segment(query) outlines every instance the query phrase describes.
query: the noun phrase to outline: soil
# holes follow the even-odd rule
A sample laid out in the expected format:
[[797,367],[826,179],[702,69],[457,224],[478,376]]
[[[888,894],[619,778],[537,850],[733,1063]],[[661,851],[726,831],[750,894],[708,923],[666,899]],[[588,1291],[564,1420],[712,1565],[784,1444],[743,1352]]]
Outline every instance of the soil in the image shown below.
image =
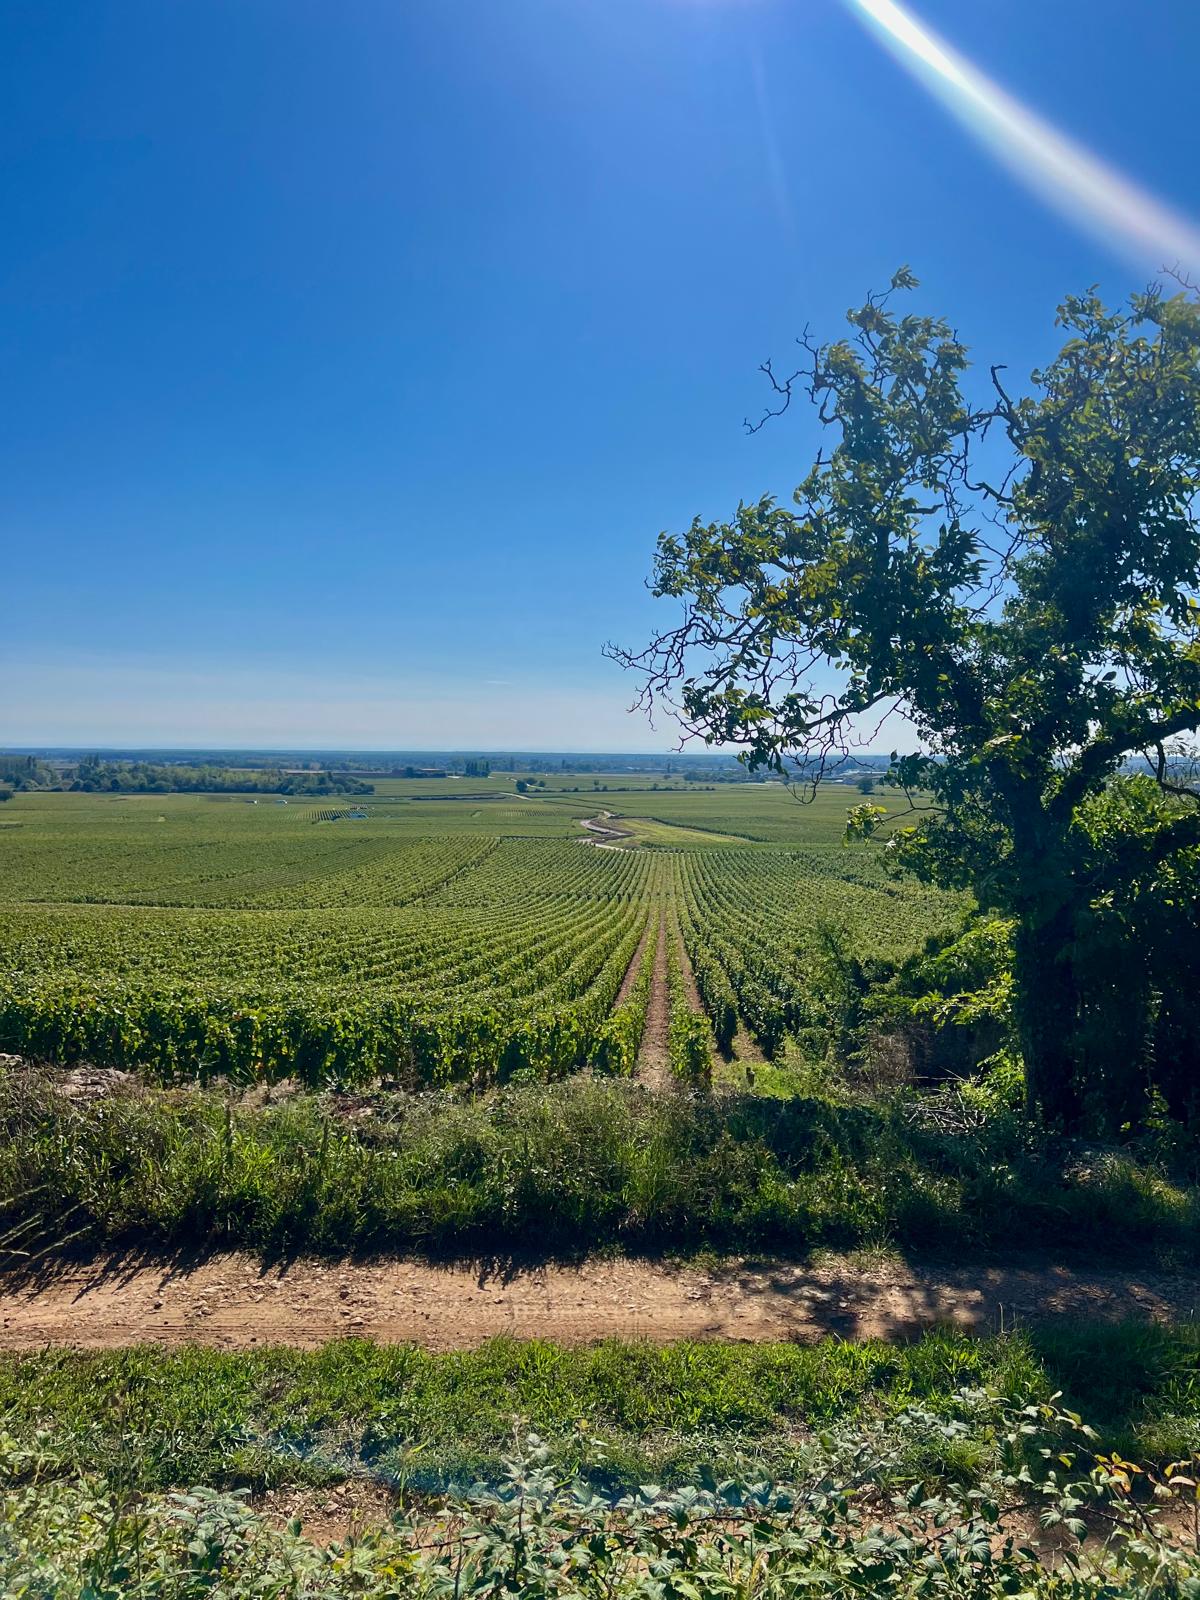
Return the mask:
[[[761,1049],[754,1041],[744,1025],[740,1024],[734,1037],[729,1059],[750,1069],[752,1074],[754,1066],[765,1064],[767,1059]],[[753,1081],[752,1076],[749,1081]]]
[[668,982],[667,923],[665,916],[658,917],[657,945],[652,983],[638,1061],[637,1078],[655,1091],[663,1091],[673,1084],[670,1057],[669,1029],[670,1025],[670,1006]]
[[509,1270],[408,1262],[262,1264],[247,1255],[227,1254],[191,1264],[102,1261],[46,1269],[33,1278],[0,1280],[0,1350],[34,1350],[53,1344],[100,1350],[145,1341],[171,1346],[194,1342],[231,1349],[283,1344],[312,1348],[331,1338],[355,1336],[386,1342],[412,1342],[431,1350],[469,1348],[497,1335],[548,1339],[576,1345],[606,1338],[655,1340],[812,1341],[830,1333],[853,1339],[910,1337],[939,1323],[987,1332],[1035,1318],[1080,1314],[1094,1320],[1189,1318],[1200,1312],[1200,1278],[1117,1271],[1086,1272],[1063,1266],[917,1266],[891,1261],[869,1266],[836,1257],[817,1265],[740,1259],[707,1270],[627,1260]]
[[347,1542],[386,1524],[398,1507],[398,1497],[389,1487],[369,1479],[355,1477],[331,1488],[285,1486],[267,1491],[251,1503],[271,1526],[282,1529],[294,1520],[299,1520],[303,1537],[319,1545]]
[[612,1009],[615,1010],[626,1002],[638,978],[647,941],[653,927],[653,919],[650,919],[627,969]]
[[628,842],[632,836],[630,830],[613,825],[612,814],[602,810],[596,818],[581,819],[580,825],[591,834],[599,837],[583,842],[598,843],[603,847],[614,847],[617,841]]

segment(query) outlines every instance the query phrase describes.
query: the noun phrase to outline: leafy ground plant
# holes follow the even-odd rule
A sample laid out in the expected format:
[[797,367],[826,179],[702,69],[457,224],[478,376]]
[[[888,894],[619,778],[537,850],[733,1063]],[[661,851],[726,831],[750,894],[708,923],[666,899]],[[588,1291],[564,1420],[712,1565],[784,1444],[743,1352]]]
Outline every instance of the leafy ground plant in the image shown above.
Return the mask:
[[1173,1498],[1169,1479],[1155,1484],[1160,1500],[1138,1500],[1126,1462],[1093,1458],[1091,1430],[1052,1403],[994,1409],[1001,1449],[997,1470],[978,1489],[929,1493],[921,1483],[892,1494],[877,1487],[888,1466],[871,1434],[820,1441],[803,1475],[790,1484],[705,1480],[668,1493],[652,1484],[614,1500],[555,1475],[536,1436],[509,1460],[500,1485],[403,1510],[386,1527],[325,1548],[304,1540],[298,1525],[272,1530],[239,1498],[200,1489],[147,1501],[120,1495],[99,1479],[54,1477],[41,1483],[27,1456],[0,1440],[0,1472],[7,1481],[0,1509],[0,1572],[6,1593],[94,1600],[182,1600],[219,1595],[230,1600],[357,1596],[544,1596],[699,1600],[707,1596],[782,1597],[815,1590],[839,1595],[1095,1597],[1194,1596],[1200,1577],[1195,1543],[1158,1510]]

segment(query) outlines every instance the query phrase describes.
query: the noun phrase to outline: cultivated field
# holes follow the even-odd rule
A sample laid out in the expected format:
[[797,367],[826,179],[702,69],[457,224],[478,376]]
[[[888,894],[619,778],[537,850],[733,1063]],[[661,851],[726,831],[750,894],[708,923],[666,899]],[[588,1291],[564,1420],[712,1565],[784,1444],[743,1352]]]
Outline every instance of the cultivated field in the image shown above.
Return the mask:
[[[701,1069],[706,1034],[728,1056],[741,1029],[759,1051],[774,1055],[787,1035],[822,1026],[822,1002],[815,973],[832,940],[861,960],[899,961],[956,913],[948,898],[887,876],[878,854],[844,849],[839,837],[852,790],[831,789],[807,807],[779,785],[725,785],[709,791],[605,789],[606,779],[577,780],[586,790],[516,795],[512,778],[385,781],[361,808],[231,797],[23,794],[0,825],[0,1048],[44,1060],[142,1068],[160,1076],[262,1078],[321,1083],[485,1084],[526,1074],[555,1078],[585,1066],[626,1075],[635,1071],[649,1012],[675,1042],[674,1064],[686,1077]],[[703,1007],[704,1024],[690,1027],[681,1013]]]
[[[757,1546],[811,1540],[857,1594],[875,1593],[884,1568],[860,1517],[886,1517],[894,1593],[929,1594],[922,1550],[965,1540],[974,1568],[998,1550],[995,1593],[1036,1592],[1084,1495],[1122,1536],[1102,1558],[1122,1582],[1139,1534],[1157,1563],[1185,1561],[1096,1464],[1096,1449],[1134,1451],[1157,1472],[1200,1447],[1200,1196],[1186,1152],[1079,1149],[1031,1134],[1002,1091],[891,1080],[859,1047],[873,1025],[863,1003],[933,936],[961,925],[964,904],[890,873],[882,850],[842,845],[850,788],[829,788],[805,806],[778,785],[692,785],[561,774],[522,794],[512,778],[382,781],[362,799],[20,793],[0,815],[0,1051],[0,1177],[0,1479],[8,1488],[0,1566],[39,1593],[181,1594],[330,1594],[768,1594]],[[662,1584],[650,1573],[704,1568],[712,1587]],[[1100,1428],[1099,1446],[1059,1404],[1058,1393]],[[1045,1468],[1078,1459],[1084,1487]]]

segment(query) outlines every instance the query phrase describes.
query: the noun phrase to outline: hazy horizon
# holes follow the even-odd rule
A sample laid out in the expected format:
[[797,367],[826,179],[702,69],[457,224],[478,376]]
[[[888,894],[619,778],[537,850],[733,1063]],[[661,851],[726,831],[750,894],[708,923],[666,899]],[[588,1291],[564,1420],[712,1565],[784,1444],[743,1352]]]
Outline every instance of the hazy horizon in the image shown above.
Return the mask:
[[[495,761],[507,756],[548,759],[575,757],[591,760],[686,761],[692,758],[728,763],[737,757],[736,747],[706,748],[702,746],[651,750],[609,749],[557,746],[365,746],[302,745],[278,746],[219,744],[208,745],[56,744],[4,745],[0,754],[42,756],[46,758],[93,755],[126,758],[134,754],[183,757],[240,755],[251,756],[358,758],[379,756],[397,761],[405,757],[484,758]],[[887,760],[888,751],[863,749],[850,750],[847,759]]]

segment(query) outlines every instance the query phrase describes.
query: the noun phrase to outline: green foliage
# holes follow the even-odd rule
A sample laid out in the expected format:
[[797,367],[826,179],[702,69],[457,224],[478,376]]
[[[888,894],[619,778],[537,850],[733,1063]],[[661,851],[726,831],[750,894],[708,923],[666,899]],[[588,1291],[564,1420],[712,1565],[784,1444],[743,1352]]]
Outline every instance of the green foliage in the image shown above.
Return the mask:
[[634,1074],[645,1025],[653,980],[658,938],[658,920],[656,916],[648,926],[644,938],[644,947],[633,984],[626,999],[613,1010],[597,1029],[590,1051],[589,1064],[594,1070],[608,1075],[630,1077]]
[[0,1236],[20,1227],[24,1251],[54,1250],[67,1236],[89,1244],[231,1245],[271,1254],[287,1247],[334,1253],[358,1248],[465,1254],[479,1251],[584,1253],[609,1245],[644,1251],[685,1248],[798,1250],[891,1242],[906,1248],[993,1249],[1027,1237],[1064,1254],[1184,1265],[1200,1260],[1200,1193],[1151,1161],[1112,1149],[1082,1163],[1068,1150],[1037,1142],[1021,1119],[1005,1111],[906,1094],[876,1106],[816,1098],[762,1099],[750,1094],[656,1094],[629,1082],[576,1077],[563,1083],[516,1085],[474,1102],[437,1094],[354,1097],[354,1118],[339,1116],[338,1101],[303,1095],[252,1108],[213,1090],[132,1088],[74,1104],[45,1077],[9,1073],[0,1079]]
[[[870,1429],[883,1463],[903,1482],[948,1475],[975,1482],[996,1462],[995,1417],[977,1404],[962,1408],[962,1390],[1044,1401],[1060,1390],[1067,1404],[1093,1418],[1105,1450],[1164,1463],[1192,1453],[1200,1440],[1200,1338],[1192,1325],[1091,1324],[1059,1319],[987,1339],[939,1329],[904,1344],[826,1339],[817,1344],[621,1343],[568,1348],[545,1341],[494,1340],[475,1350],[433,1355],[414,1346],[339,1340],[307,1352],[283,1347],[232,1352],[191,1345],[172,1351],[148,1345],[97,1353],[56,1349],[0,1357],[0,1430],[31,1457],[52,1455],[56,1473],[96,1471],[140,1494],[202,1481],[228,1488],[330,1483],[364,1474],[426,1494],[500,1475],[514,1427],[532,1427],[546,1442],[556,1469],[618,1492],[648,1481],[681,1485],[702,1473],[791,1475],[798,1471],[817,1434]],[[916,1414],[958,1423],[956,1453],[949,1437],[911,1426]]]
[[54,769],[30,756],[0,754],[0,781],[8,787],[9,796],[15,790],[34,790],[54,783],[56,775]]
[[[912,798],[913,824],[867,801],[851,814],[852,832],[889,831],[896,859],[939,885],[971,889],[983,907],[1015,923],[1012,1000],[1031,1104],[1055,1124],[1113,1129],[1145,1117],[1151,1075],[1134,1042],[1156,1028],[1155,991],[1168,991],[1177,969],[1150,969],[1135,993],[1114,981],[1136,941],[1109,913],[1110,902],[1130,902],[1158,872],[1194,880],[1200,823],[1196,786],[1174,782],[1171,741],[1200,729],[1200,537],[1195,490],[1200,471],[1200,305],[1151,289],[1123,312],[1108,311],[1093,294],[1068,298],[1058,314],[1068,340],[1025,399],[1012,398],[994,367],[990,391],[977,400],[966,395],[967,351],[944,320],[893,310],[890,292],[849,313],[850,340],[806,348],[806,368],[778,387],[785,409],[801,382],[833,436],[785,509],[768,497],[739,507],[734,518],[659,538],[655,591],[684,605],[683,621],[622,661],[645,672],[647,702],[663,694],[682,704],[686,724],[709,742],[743,744],[751,767],[782,769],[791,756],[817,776],[868,720],[900,710],[914,729],[923,753],[894,758],[886,781]],[[1130,756],[1144,754],[1175,805],[1161,808],[1151,827],[1098,840],[1087,813]],[[1175,1007],[1150,1062],[1169,1098],[1200,1042],[1200,1017]],[[916,286],[907,268],[893,279],[892,292]],[[1120,1037],[1101,1062],[1097,1044]]]
[[[399,1510],[390,1525],[324,1548],[305,1541],[297,1524],[275,1532],[240,1500],[201,1489],[157,1499],[134,1501],[98,1476],[54,1477],[54,1455],[0,1441],[0,1573],[8,1593],[155,1600],[221,1595],[233,1600],[404,1595],[622,1597],[752,1596],[780,1600],[808,1591],[993,1600],[1003,1597],[1187,1597],[1200,1581],[1195,1545],[1176,1541],[1166,1520],[1135,1502],[1129,1488],[1137,1468],[1121,1459],[1092,1462],[1093,1431],[1052,1402],[1009,1407],[964,1393],[958,1411],[988,1416],[997,1441],[996,1464],[977,1488],[896,1483],[895,1465],[906,1446],[886,1443],[870,1430],[822,1437],[809,1451],[792,1483],[705,1476],[672,1492],[650,1483],[614,1501],[554,1471],[546,1445],[534,1434],[509,1456],[500,1481],[430,1509],[418,1503]],[[945,1462],[963,1453],[962,1417],[940,1418],[915,1408],[897,1422]],[[1040,1555],[1029,1537],[1031,1520],[1061,1539],[1053,1562]]]
[[824,785],[811,800],[775,779],[767,783],[722,784],[714,790],[681,789],[638,794],[618,803],[622,812],[631,816],[646,817],[670,826],[714,834],[714,843],[730,835],[754,842],[821,849],[839,847],[843,837],[848,790],[840,785]]
[[[396,845],[369,834],[361,843],[330,830],[319,844],[296,843],[301,823],[278,825],[282,848],[222,852],[173,847],[158,862],[141,837],[126,860],[111,852],[108,880],[143,873],[142,893],[167,899],[238,898],[256,909],[214,916],[191,910],[16,908],[0,917],[5,969],[0,979],[1,1046],[40,1059],[139,1067],[159,1077],[299,1078],[305,1082],[371,1083],[381,1076],[407,1083],[488,1082],[523,1071],[551,1077],[585,1064],[598,1042],[646,922],[654,858],[533,841],[503,841],[460,835]],[[30,866],[44,884],[48,874],[42,854]]]
[[1003,1068],[1023,1090],[1013,1003],[1013,925],[1007,920],[977,915],[968,917],[950,936],[930,939],[924,951],[901,964],[894,977],[867,996],[864,1009],[872,1027],[905,1037],[916,1070],[923,1076],[966,1075]]
[[692,1009],[691,1000],[682,971],[677,947],[672,939],[669,949],[668,962],[668,1045],[672,1071],[682,1083],[707,1086],[711,1083],[712,1065],[710,1031],[705,1018]]
[[79,762],[69,786],[78,792],[143,793],[216,793],[253,795],[316,796],[336,794],[372,794],[375,786],[347,772],[285,772],[277,768],[256,770],[205,765],[174,765],[124,761],[103,761],[97,755]]
[[[679,923],[697,986],[720,1050],[728,1052],[740,1017],[769,1057],[778,1054],[788,1034],[810,1034],[825,1046],[842,1044],[857,1026],[861,998],[868,988],[889,980],[897,960],[920,948],[932,928],[951,925],[955,903],[914,883],[895,884],[877,862],[813,851],[777,852],[718,849],[681,855],[677,863]],[[852,951],[853,977],[846,964],[845,954]]]
[[[443,1354],[358,1340],[336,1341],[311,1352],[285,1348],[228,1352],[193,1346],[174,1351],[148,1346],[92,1353],[55,1350],[0,1358],[0,1414],[4,1431],[27,1448],[50,1445],[63,1470],[99,1470],[141,1492],[181,1487],[196,1481],[258,1489],[284,1483],[327,1483],[365,1472],[428,1493],[499,1474],[515,1426],[533,1427],[551,1446],[556,1467],[621,1490],[649,1481],[685,1482],[706,1466],[722,1474],[746,1469],[788,1474],[814,1432],[834,1426],[888,1422],[915,1406],[947,1415],[962,1386],[1042,1398],[1052,1393],[1053,1360],[1026,1336],[979,1340],[939,1330],[908,1346],[826,1340],[817,1345],[631,1344],[615,1341],[574,1349],[543,1341],[494,1340],[476,1350]],[[1158,1425],[1173,1383],[1196,1370],[1196,1342],[1185,1332],[1150,1342],[1112,1337],[1113,1362],[1102,1390],[1114,1445],[1136,1449],[1142,1423]],[[1093,1388],[1080,1362],[1086,1343],[1068,1348],[1072,1404],[1082,1405]],[[1133,1367],[1140,1354],[1148,1377],[1137,1379]]]
[[[571,838],[502,836],[529,823],[526,813],[434,801],[436,836],[424,833],[425,804],[382,797],[366,821],[314,827],[300,807],[247,807],[232,800],[24,796],[22,827],[0,832],[0,1048],[48,1060],[139,1068],[158,1078],[221,1077],[367,1085],[380,1076],[406,1085],[460,1083],[483,1086],[519,1072],[550,1078],[586,1065],[627,1075],[637,1052],[649,976],[611,1016],[641,932],[669,901],[677,909],[700,991],[721,1047],[728,1049],[742,1011],[758,1036],[775,1047],[790,1027],[821,1024],[827,1010],[810,998],[813,926],[834,921],[853,945],[881,963],[912,952],[954,911],[951,901],[916,884],[898,888],[879,867],[824,844],[802,853],[764,845],[691,844],[688,849],[620,851],[582,847]],[[543,826],[573,830],[572,801],[545,801]]]
[[[333,993],[316,985],[255,987],[91,979],[85,989],[74,972],[0,979],[0,1038],[8,1048],[36,1060],[136,1067],[159,1079],[227,1077],[238,1081],[296,1079],[308,1084],[371,1085],[382,1078],[415,1085],[463,1082],[479,1087],[524,1072],[548,1079],[576,1069],[596,1050],[640,935],[636,907],[617,902],[597,921],[577,923],[554,953],[547,982],[536,966],[491,997],[458,950],[461,966],[440,993],[394,991],[355,997],[352,964]],[[455,1003],[455,991],[471,993],[469,1003]],[[519,998],[532,990],[534,1007]]]

